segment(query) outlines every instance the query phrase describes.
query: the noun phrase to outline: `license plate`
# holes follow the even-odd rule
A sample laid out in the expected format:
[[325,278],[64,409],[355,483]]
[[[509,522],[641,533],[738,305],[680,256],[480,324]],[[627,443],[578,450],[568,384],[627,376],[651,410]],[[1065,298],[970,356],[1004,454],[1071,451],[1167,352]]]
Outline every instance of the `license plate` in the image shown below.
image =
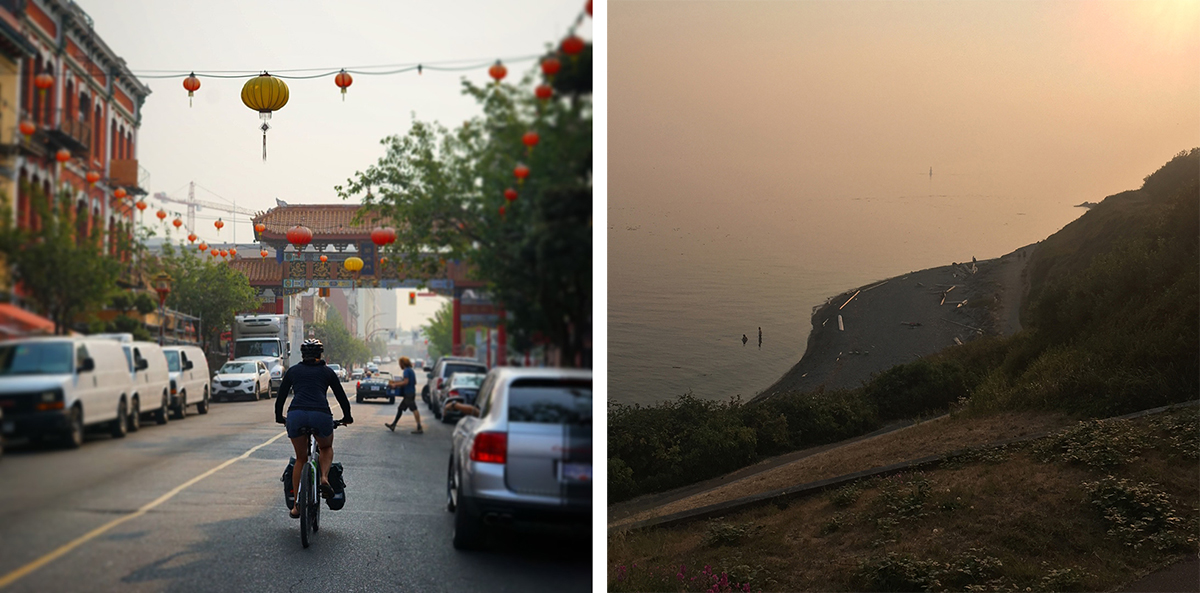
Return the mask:
[[561,464],[561,473],[563,481],[576,482],[590,482],[592,478],[592,465],[587,463],[579,463],[565,462]]
[[3,432],[5,434],[12,434],[15,430],[15,423],[12,421],[4,421],[0,426],[0,432]]

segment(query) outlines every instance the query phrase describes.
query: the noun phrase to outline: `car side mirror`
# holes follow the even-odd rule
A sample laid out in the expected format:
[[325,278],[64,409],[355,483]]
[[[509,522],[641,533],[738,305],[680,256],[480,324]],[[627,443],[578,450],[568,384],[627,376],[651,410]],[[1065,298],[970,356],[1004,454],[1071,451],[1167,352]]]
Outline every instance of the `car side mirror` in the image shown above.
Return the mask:
[[140,359],[137,361],[136,370],[144,370],[148,369],[148,361],[145,359]]
[[84,359],[78,367],[77,372],[89,372],[95,370],[95,363],[93,358],[89,357]]
[[193,362],[189,360],[184,363],[182,368],[184,369],[182,370],[190,370],[194,368],[194,364]]

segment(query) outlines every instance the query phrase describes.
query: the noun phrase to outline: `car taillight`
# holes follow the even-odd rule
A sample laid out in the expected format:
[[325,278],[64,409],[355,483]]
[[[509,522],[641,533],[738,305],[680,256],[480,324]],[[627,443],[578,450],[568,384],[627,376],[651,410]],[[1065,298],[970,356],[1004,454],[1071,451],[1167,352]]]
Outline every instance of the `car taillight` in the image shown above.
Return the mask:
[[441,389],[442,388],[443,380],[440,376],[436,382],[435,388],[437,389]]
[[361,385],[361,380],[360,382],[356,382],[356,389],[360,387]]
[[506,463],[507,445],[507,432],[483,432],[475,436],[469,457],[473,461],[503,464]]

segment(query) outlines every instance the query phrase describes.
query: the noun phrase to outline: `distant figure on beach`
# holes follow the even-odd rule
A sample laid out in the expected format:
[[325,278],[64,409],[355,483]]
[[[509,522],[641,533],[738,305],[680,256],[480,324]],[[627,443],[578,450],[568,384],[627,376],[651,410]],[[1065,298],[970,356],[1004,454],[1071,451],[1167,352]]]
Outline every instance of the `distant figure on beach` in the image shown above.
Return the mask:
[[742,340],[744,347],[748,341],[748,337],[744,334]]
[[760,349],[762,345],[762,331],[760,326],[758,329],[758,345]]

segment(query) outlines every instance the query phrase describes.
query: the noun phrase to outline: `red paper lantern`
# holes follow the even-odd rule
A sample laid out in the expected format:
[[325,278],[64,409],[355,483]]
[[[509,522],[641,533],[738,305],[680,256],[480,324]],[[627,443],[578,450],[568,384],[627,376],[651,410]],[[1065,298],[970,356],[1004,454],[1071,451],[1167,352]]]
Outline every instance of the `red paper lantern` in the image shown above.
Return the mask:
[[27,120],[22,120],[19,125],[20,132],[27,138],[31,137],[36,131],[36,125],[31,122]]
[[388,238],[387,243],[391,244],[395,242],[397,237],[397,233],[395,229],[391,227],[384,227],[384,231],[388,234]]
[[535,87],[535,96],[539,99],[545,101],[551,99],[553,96],[553,90],[551,86],[544,84]]
[[218,250],[214,249],[209,252],[211,257],[215,259],[217,257],[220,255]]
[[65,163],[71,159],[71,152],[64,148],[58,150],[55,155],[56,160],[60,163]]
[[301,225],[297,225],[288,230],[286,237],[289,243],[295,245],[298,249],[302,249],[312,241],[313,235],[311,230]]
[[207,250],[208,249],[208,245],[204,242],[202,241],[197,247],[199,251],[203,252]]
[[268,250],[267,249],[263,249],[259,252],[262,258],[266,258],[269,254]]
[[555,76],[561,70],[561,62],[556,57],[550,56],[551,57],[544,58],[541,63],[541,68],[544,74],[549,77]]
[[229,250],[229,254],[232,258],[233,257],[237,255],[237,251],[236,248],[231,247]]
[[218,220],[214,222],[214,226],[215,226],[218,232],[223,228],[224,224],[222,219],[220,217]]
[[265,232],[266,228],[265,224],[261,223],[256,223],[258,224],[255,224],[254,228],[256,232],[260,233]]
[[114,190],[113,194],[114,198],[119,199],[123,199],[127,194],[126,189],[119,187]]
[[534,131],[527,131],[523,136],[522,141],[530,150],[539,143],[540,137],[538,133]]
[[498,210],[501,217],[505,217],[506,209],[504,205],[500,205]]
[[321,256],[320,254],[319,260],[322,262],[327,262],[328,260],[327,256],[323,254]]
[[230,254],[229,253],[227,250],[223,249],[219,252],[222,258],[226,257]]
[[189,233],[188,237],[187,237],[189,241],[194,243],[198,237],[193,233]]
[[183,224],[182,220],[178,218],[175,218],[172,223],[175,228],[179,229]]
[[200,88],[201,84],[198,78],[192,72],[183,82],[183,87],[188,91],[189,103],[190,108],[192,104],[192,99],[194,92]]
[[518,179],[518,183],[521,184],[527,178],[530,173],[530,169],[524,164],[519,164],[513,169],[514,176]]
[[43,92],[53,86],[54,82],[53,76],[47,73],[43,73],[35,76],[34,83],[36,87]]
[[167,218],[167,213],[163,210],[160,209],[156,214],[157,217],[161,220],[165,220],[166,216]]
[[489,68],[488,72],[491,77],[495,80],[497,85],[506,76],[507,69],[498,59],[495,64]]
[[90,184],[94,185],[99,180],[101,176],[98,172],[89,170],[86,174],[86,179]]
[[335,77],[334,82],[341,90],[343,101],[348,87],[352,84],[353,80],[350,74],[346,73],[343,68]]
[[387,260],[387,257],[380,257],[380,263],[382,264],[386,264]]
[[144,211],[147,207],[147,205],[144,201],[140,201],[135,204],[136,208],[140,211]]
[[382,246],[389,243],[389,235],[386,229],[382,228],[376,228],[371,232],[370,237],[373,243],[378,246]]
[[509,202],[513,202],[518,198],[518,194],[515,189],[511,188],[507,188],[504,192],[504,196]]
[[561,47],[562,51],[568,55],[575,57],[584,50],[585,43],[581,38],[575,35],[573,35],[563,40]]
[[592,0],[588,0],[585,7],[586,13],[590,16],[592,16]]

